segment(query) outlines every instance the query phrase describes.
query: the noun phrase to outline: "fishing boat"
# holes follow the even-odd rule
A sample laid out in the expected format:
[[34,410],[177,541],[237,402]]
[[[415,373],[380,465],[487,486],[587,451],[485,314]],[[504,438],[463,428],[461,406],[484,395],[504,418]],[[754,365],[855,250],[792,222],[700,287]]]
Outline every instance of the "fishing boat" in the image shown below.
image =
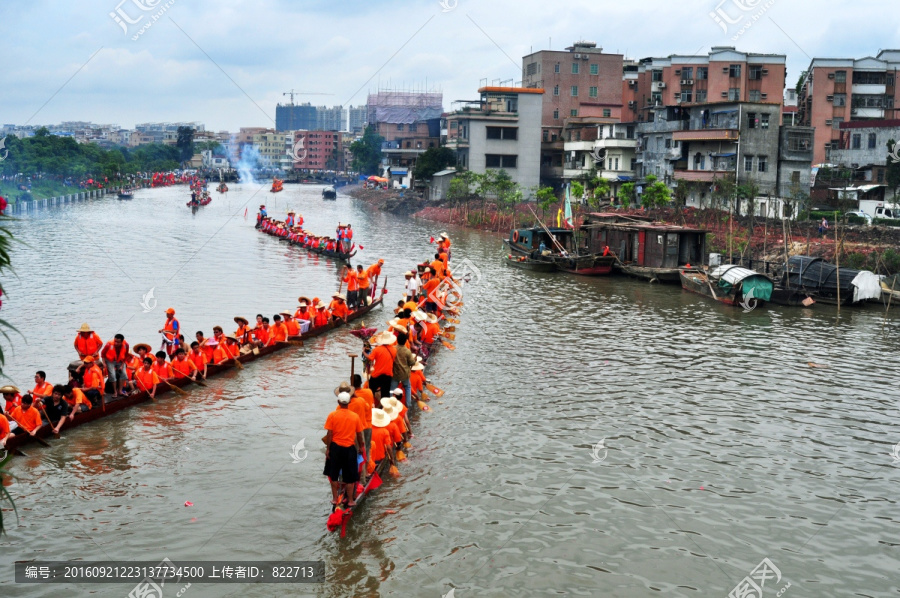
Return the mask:
[[133,189],[129,188],[122,188],[117,195],[118,199],[124,200],[127,199],[133,199],[134,195]]
[[890,304],[895,307],[900,307],[900,274],[896,274],[888,277],[883,277],[880,282],[883,294],[888,297]]
[[762,305],[770,300],[774,286],[772,280],[765,276],[749,269],[733,265],[719,266],[708,272],[697,268],[686,268],[681,271],[682,289],[708,297],[716,301],[732,306],[741,306],[747,311]]
[[332,186],[326,186],[322,192],[322,196],[323,200],[336,200],[337,194],[335,188]]
[[217,191],[220,193],[225,193],[229,190],[227,185],[223,182],[224,183],[220,183],[217,187]]
[[[291,347],[296,347],[295,341],[302,341],[320,336],[360,318],[383,303],[383,293],[368,305],[350,313],[347,322],[337,324],[333,323],[310,330],[303,334],[289,337],[287,342],[281,342],[274,345],[260,348],[257,352],[243,354],[236,358],[242,365]],[[132,406],[149,401],[149,394],[144,390],[125,397],[109,398],[100,406],[96,406],[89,411],[77,413],[73,420],[64,422],[62,432],[95,420],[101,419]],[[34,440],[28,433],[8,438],[6,446],[11,453],[18,453],[20,447]],[[207,379],[237,367],[232,360],[218,365],[210,364],[207,370]],[[53,434],[49,425],[43,425],[35,435],[39,438],[45,438]],[[189,378],[174,379],[172,384],[179,388],[194,384]],[[156,398],[173,391],[164,385],[157,387]]]
[[802,293],[817,302],[835,305],[839,302],[843,305],[859,304],[872,299],[880,299],[882,292],[881,278],[869,271],[841,268],[826,262],[820,258],[809,256],[793,256],[788,259],[787,265],[776,287],[783,291],[792,291],[796,293]]
[[503,262],[512,267],[539,272],[551,272],[557,269],[556,265],[551,261],[545,261],[539,258],[535,259],[522,255],[516,256],[509,254],[503,257]]
[[[577,250],[573,229],[551,228],[541,226],[511,230],[509,238],[504,240],[513,253],[535,259],[552,262],[558,270],[574,274],[591,276],[611,274],[615,256],[596,254]],[[543,243],[544,249],[540,249]]]

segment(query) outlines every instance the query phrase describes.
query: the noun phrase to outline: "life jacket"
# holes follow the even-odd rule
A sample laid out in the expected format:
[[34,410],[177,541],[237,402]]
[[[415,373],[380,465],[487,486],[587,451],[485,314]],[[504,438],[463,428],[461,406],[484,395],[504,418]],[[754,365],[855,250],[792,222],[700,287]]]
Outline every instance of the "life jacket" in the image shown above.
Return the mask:
[[121,346],[117,351],[113,341],[108,341],[101,352],[101,357],[112,362],[124,362],[130,351],[128,343],[123,341]]
[[180,324],[175,317],[170,320],[167,319],[164,328],[166,338],[175,346],[179,346],[179,341],[178,337],[180,332]]
[[83,355],[93,355],[97,353],[102,346],[102,342],[98,335],[93,331],[89,337],[85,338],[80,334],[77,335],[75,341],[75,347],[78,352]]

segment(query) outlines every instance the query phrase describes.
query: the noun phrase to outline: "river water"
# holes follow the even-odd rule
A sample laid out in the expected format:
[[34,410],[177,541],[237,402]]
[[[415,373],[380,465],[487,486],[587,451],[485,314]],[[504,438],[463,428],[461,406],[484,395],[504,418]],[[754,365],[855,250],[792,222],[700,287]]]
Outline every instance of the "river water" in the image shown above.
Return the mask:
[[[360,342],[342,331],[220,376],[185,397],[169,397],[64,433],[49,449],[32,446],[10,466],[20,519],[0,541],[0,596],[127,595],[132,585],[24,585],[12,583],[15,560],[324,560],[329,581],[318,585],[195,585],[183,596],[443,596],[456,587],[454,596],[725,596],[767,558],[774,567],[765,577],[763,596],[898,596],[900,461],[891,454],[898,442],[898,320],[876,309],[845,309],[838,321],[833,307],[761,308],[746,314],[671,287],[619,278],[579,278],[519,271],[501,264],[502,245],[496,236],[451,228],[454,262],[472,272],[453,352],[441,349],[428,374],[447,394],[414,419],[415,438],[399,480],[388,480],[354,518],[344,540],[324,530],[330,494],[322,474],[321,425],[334,404],[332,390],[349,372],[349,352],[359,352]],[[294,207],[312,231],[333,232],[337,221],[352,222],[365,266],[384,256],[390,303],[396,303],[403,272],[428,254],[438,225],[366,210],[347,197],[323,203],[319,187],[288,186],[277,197],[256,186],[237,185],[195,214],[185,208],[185,187],[139,191],[131,202],[109,198],[34,213],[11,225],[22,244],[15,251],[16,278],[7,278],[2,316],[20,330],[3,371],[19,386],[30,388],[34,370],[46,369],[51,382],[63,381],[77,327],[88,321],[105,340],[121,329],[131,343],[158,343],[164,308],[173,306],[186,333],[231,325],[233,315],[271,314],[295,306],[298,295],[326,297],[337,288],[337,265],[254,231],[254,212],[262,202],[277,216]],[[291,449],[303,438],[308,457],[294,464]],[[385,308],[366,322],[381,326],[391,313]]]

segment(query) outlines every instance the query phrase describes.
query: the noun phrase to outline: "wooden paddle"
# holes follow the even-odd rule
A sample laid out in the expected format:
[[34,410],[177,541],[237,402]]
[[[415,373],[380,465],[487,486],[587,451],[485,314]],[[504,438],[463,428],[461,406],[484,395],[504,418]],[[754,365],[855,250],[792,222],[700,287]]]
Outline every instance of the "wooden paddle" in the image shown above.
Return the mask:
[[425,411],[430,411],[430,406],[421,400],[417,402],[417,404],[420,410]]
[[437,397],[440,398],[445,394],[443,390],[426,381],[426,388],[431,392]]
[[455,334],[450,333],[446,332],[442,332],[441,335],[442,336],[450,340],[455,340]]
[[55,437],[59,438],[60,435],[58,431],[53,427],[53,424],[45,410],[42,404],[39,404],[40,408],[40,409],[43,414],[47,419],[48,423],[53,431]]
[[447,341],[441,340],[442,345],[449,349],[449,350],[453,351],[455,350],[455,346],[448,342]]
[[190,394],[186,391],[185,391],[179,387],[171,383],[167,380],[162,380],[163,384],[164,383],[170,388],[174,391],[183,396]]

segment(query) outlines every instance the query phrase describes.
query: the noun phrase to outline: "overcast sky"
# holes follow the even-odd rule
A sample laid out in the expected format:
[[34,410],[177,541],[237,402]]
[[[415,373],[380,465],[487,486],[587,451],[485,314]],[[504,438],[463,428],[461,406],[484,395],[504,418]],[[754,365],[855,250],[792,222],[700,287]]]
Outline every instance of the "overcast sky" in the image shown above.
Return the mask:
[[[364,104],[367,92],[383,87],[442,89],[445,109],[454,100],[475,98],[481,80],[521,80],[521,57],[534,49],[562,49],[580,38],[594,41],[607,51],[624,53],[629,58],[704,53],[713,45],[735,45],[738,50],[788,54],[788,85],[793,85],[812,57],[872,57],[882,48],[900,48],[900,29],[896,0],[724,0],[644,0],[633,2],[598,0],[504,0],[433,0],[411,1],[367,0],[127,0],[21,1],[0,3],[0,123],[47,124],[76,119],[132,127],[139,122],[200,121],[213,130],[235,130],[241,126],[274,126],[275,106],[288,90],[332,95],[301,95],[295,100],[330,105]],[[733,20],[764,13],[735,41],[741,26],[729,25],[727,34],[709,14],[717,9]],[[138,36],[141,27],[164,9],[164,13]]]

